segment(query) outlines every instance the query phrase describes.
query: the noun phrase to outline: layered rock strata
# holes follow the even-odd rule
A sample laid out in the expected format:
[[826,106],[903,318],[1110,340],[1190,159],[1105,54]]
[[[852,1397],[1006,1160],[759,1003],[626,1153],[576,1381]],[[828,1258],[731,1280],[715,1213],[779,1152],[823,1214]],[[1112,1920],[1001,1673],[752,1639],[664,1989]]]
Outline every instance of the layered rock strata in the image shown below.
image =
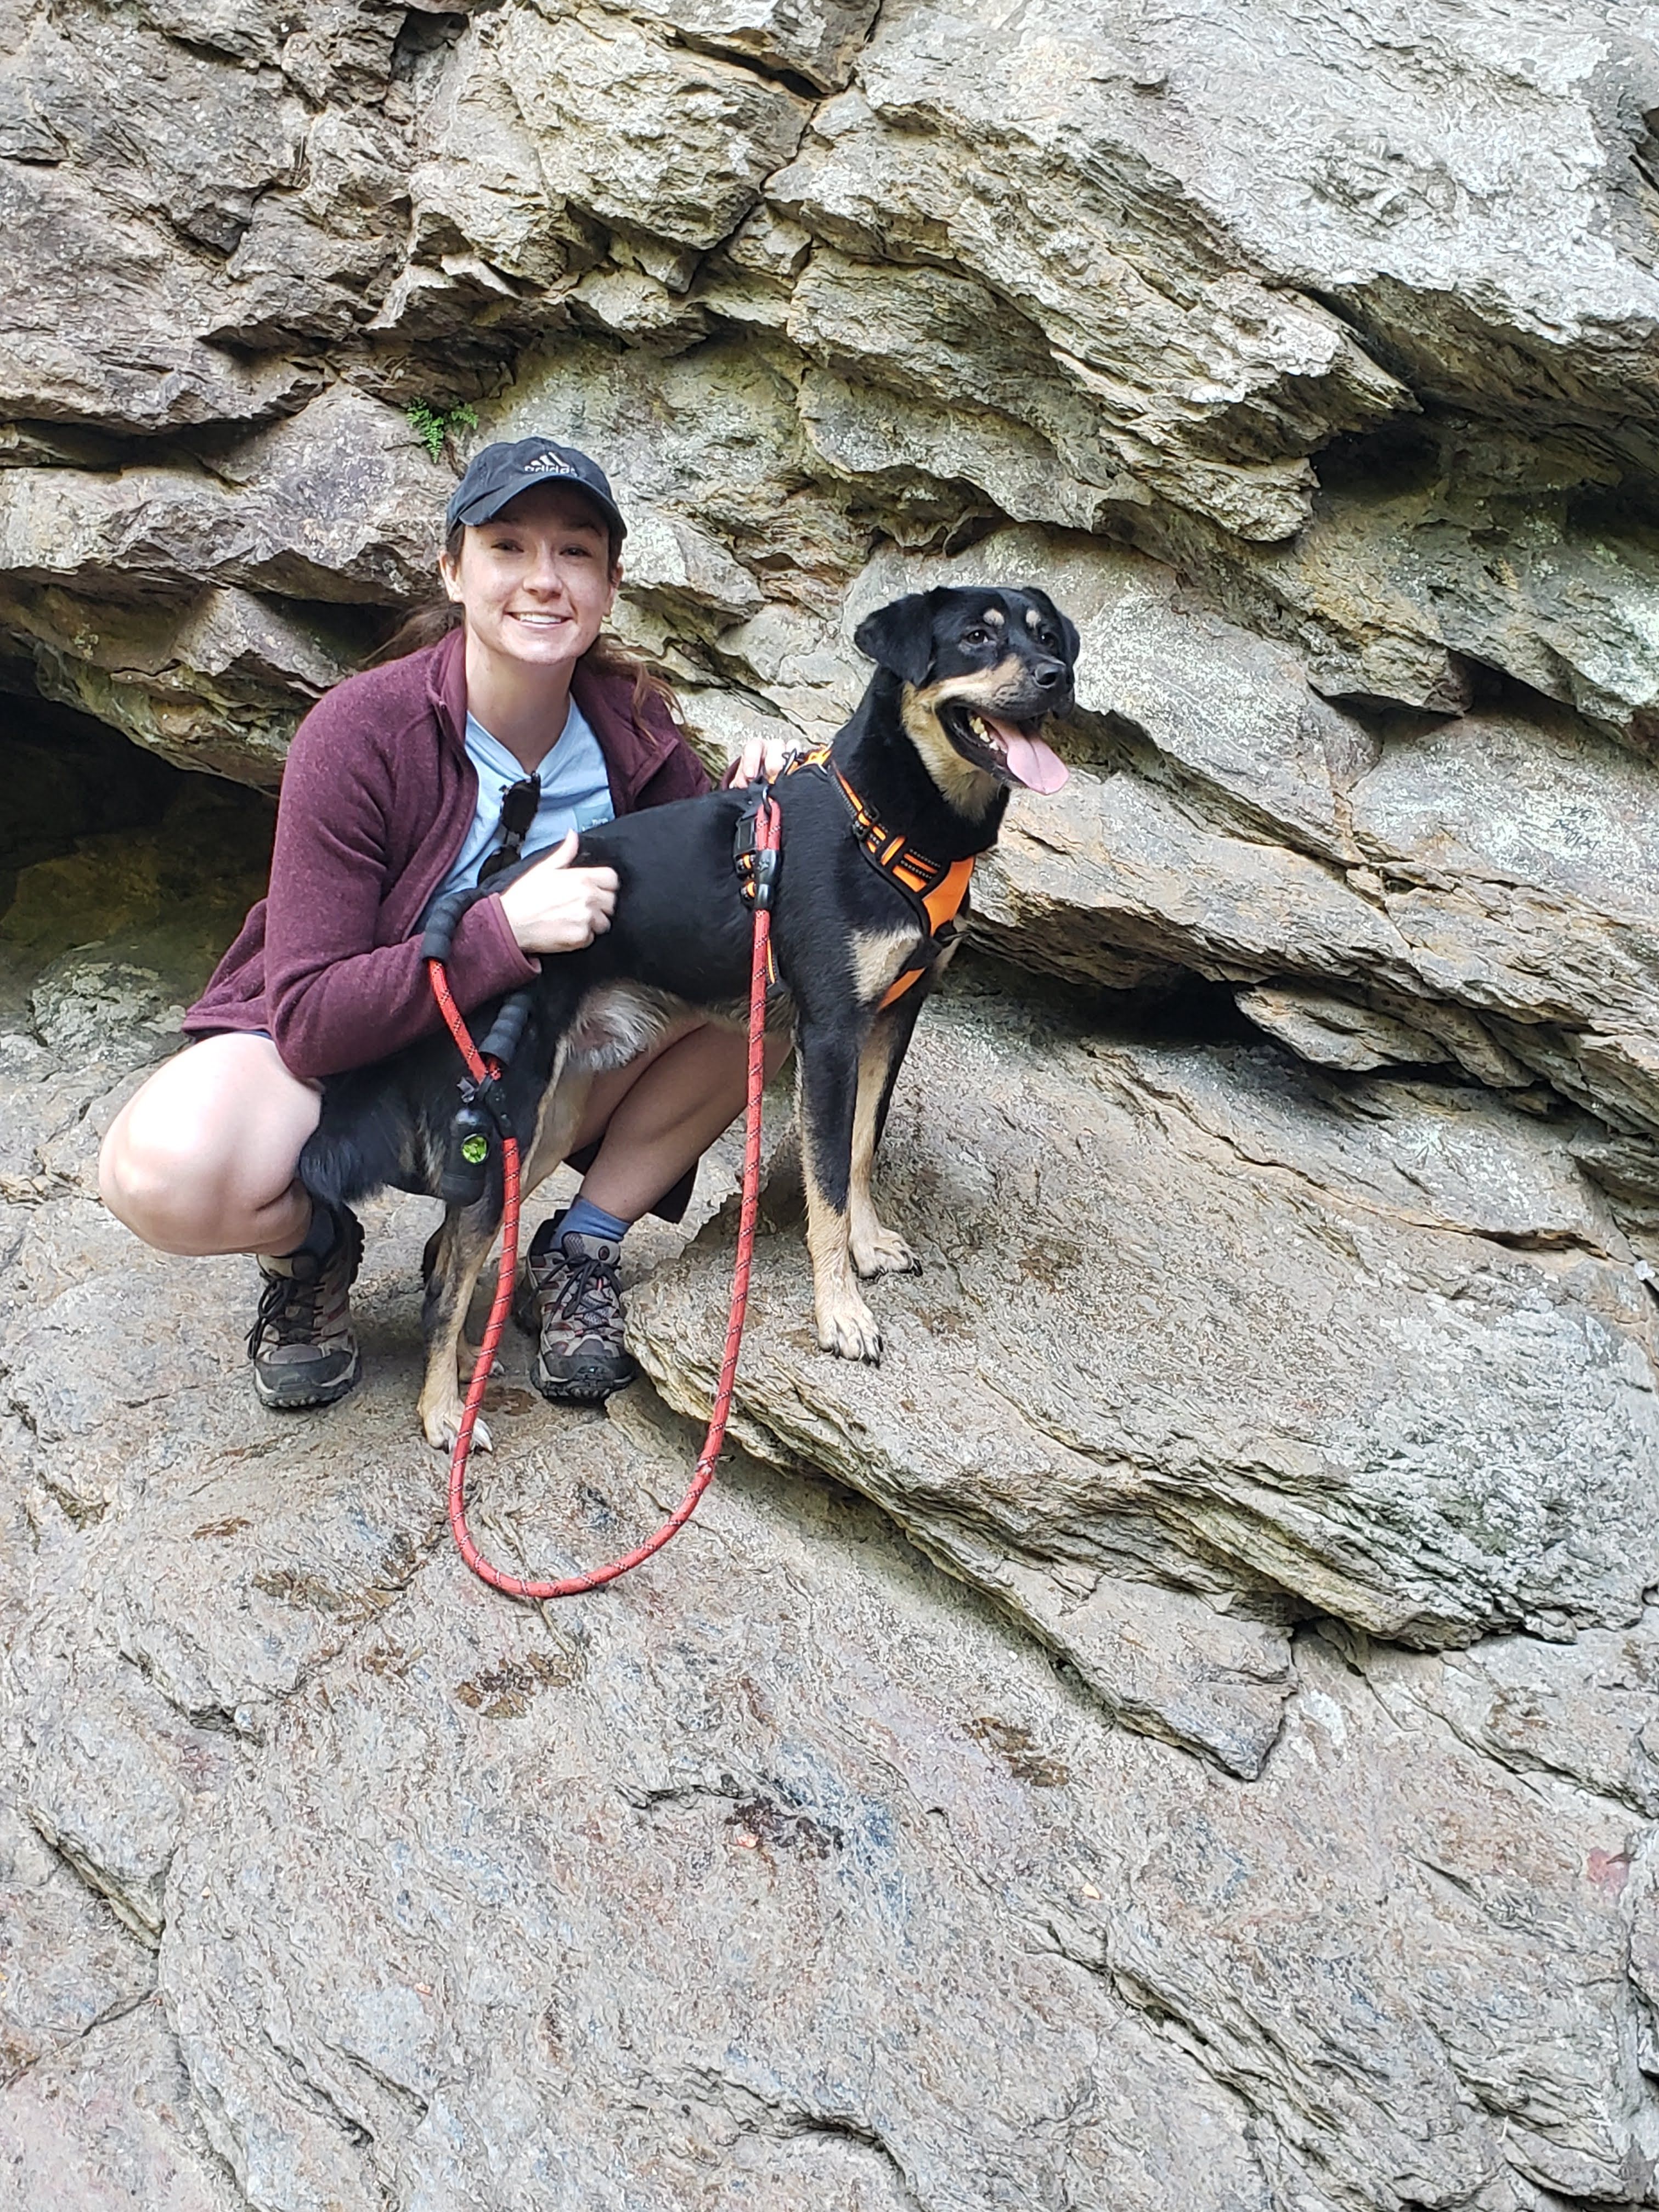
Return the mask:
[[[1656,2203],[1654,1267],[1659,1264],[1659,641],[1650,505],[1659,475],[1659,63],[1646,21],[1616,0],[1348,10],[789,0],[271,10],[192,0],[18,5],[0,15],[0,684],[35,723],[0,836],[0,2203],[210,2212],[401,2208],[1214,2206],[1217,2212],[1540,2212]],[[370,1384],[322,1425],[257,1414],[239,1369],[246,1270],[143,1255],[93,1200],[94,1146],[258,884],[270,792],[297,717],[429,588],[442,505],[469,449],[535,428],[599,453],[631,518],[621,630],[677,684],[711,757],[758,726],[829,733],[866,678],[851,634],[869,606],[939,581],[1042,581],[1083,633],[1066,792],[1018,800],[975,887],[977,947],[928,1018],[894,1111],[883,1200],[925,1267],[874,1292],[889,1346],[879,1376],[819,1355],[781,1158],[727,1478],[673,1552],[610,1597],[544,1622],[471,1587],[444,1547],[440,1473],[411,1432],[418,1206],[379,1206],[362,1297]],[[731,1224],[636,1237],[631,1328],[650,1379],[597,1421],[556,1416],[508,1372],[483,1516],[491,1541],[540,1565],[612,1550],[672,1498],[709,1384]]]
[[[1291,8],[1189,21],[1079,7],[1011,41],[963,9],[517,6],[436,18],[343,6],[303,27],[210,9],[15,18],[3,79],[15,295],[30,302],[0,362],[10,469],[0,523],[0,617],[20,678],[185,763],[270,785],[295,717],[428,583],[449,466],[470,440],[546,425],[601,451],[636,516],[625,626],[683,684],[712,748],[767,718],[830,728],[860,682],[844,610],[947,572],[927,551],[1016,522],[948,573],[1047,575],[1089,619],[1073,788],[982,902],[986,928],[1012,957],[1120,986],[1193,970],[1250,987],[1244,1010],[1308,1058],[1449,1062],[1484,1084],[1553,1086],[1629,1135],[1653,1127],[1651,886],[1641,838],[1656,691],[1655,567],[1642,516],[1653,477],[1655,53],[1617,8],[1522,12],[1503,32],[1433,11],[1387,31]],[[1294,121],[1269,167],[1252,163],[1259,87]],[[447,448],[429,460],[404,411],[418,400]]]
[[[1267,1048],[1109,1044],[981,987],[940,1010],[896,1127],[889,1191],[928,1272],[878,1292],[891,1350],[879,1378],[814,1354],[793,1236],[768,1237],[741,1420],[772,1468],[736,1456],[679,1544],[616,1591],[544,1618],[506,1607],[465,1576],[444,1535],[441,1469],[413,1431],[420,1207],[376,1204],[360,1303],[370,1381],[325,1422],[253,1409],[239,1357],[247,1266],[146,1255],[95,1205],[88,1182],[98,1133],[131,1085],[141,1020],[59,1030],[62,1006],[108,998],[97,949],[61,956],[5,1037],[6,1621],[0,2202],[116,2208],[730,2205],[981,2208],[1055,2198],[1156,2208],[1650,2203],[1656,2103],[1648,2081],[1655,1656],[1636,1469],[1653,1402],[1616,1234],[1573,1175],[1565,1143],[1471,1092],[1390,1082],[1322,1094]],[[693,1440],[640,1385],[603,1418],[551,1412],[525,1387],[515,1349],[490,1407],[501,1449],[479,1474],[478,1526],[501,1557],[555,1569],[613,1550],[678,1494]],[[726,1245],[714,1224],[679,1263],[647,1238],[633,1296],[641,1348],[672,1395],[696,1395]],[[811,1471],[850,1473],[888,1515]],[[1004,1133],[962,1146],[953,1111]],[[1015,1207],[1038,1210],[1034,1243],[1008,1235]]]

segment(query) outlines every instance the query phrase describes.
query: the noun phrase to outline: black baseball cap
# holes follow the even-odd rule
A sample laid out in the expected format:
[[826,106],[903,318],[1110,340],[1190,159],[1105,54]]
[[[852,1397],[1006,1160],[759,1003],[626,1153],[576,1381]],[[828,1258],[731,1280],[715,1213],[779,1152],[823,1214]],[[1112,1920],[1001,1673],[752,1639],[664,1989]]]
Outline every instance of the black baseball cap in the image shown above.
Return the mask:
[[473,458],[447,503],[446,532],[460,524],[477,526],[490,520],[521,492],[546,483],[580,489],[592,501],[621,539],[627,528],[603,470],[586,454],[541,435],[489,444]]

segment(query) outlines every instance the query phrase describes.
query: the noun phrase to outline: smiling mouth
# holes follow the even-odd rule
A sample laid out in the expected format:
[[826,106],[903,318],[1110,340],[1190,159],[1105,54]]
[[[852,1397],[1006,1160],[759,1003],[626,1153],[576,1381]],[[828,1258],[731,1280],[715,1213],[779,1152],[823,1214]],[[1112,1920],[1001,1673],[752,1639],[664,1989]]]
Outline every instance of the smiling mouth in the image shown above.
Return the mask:
[[1043,715],[1025,722],[990,716],[958,700],[942,702],[939,710],[940,722],[956,750],[969,762],[1005,782],[1047,794],[1059,791],[1069,779],[1069,770],[1040,734]]

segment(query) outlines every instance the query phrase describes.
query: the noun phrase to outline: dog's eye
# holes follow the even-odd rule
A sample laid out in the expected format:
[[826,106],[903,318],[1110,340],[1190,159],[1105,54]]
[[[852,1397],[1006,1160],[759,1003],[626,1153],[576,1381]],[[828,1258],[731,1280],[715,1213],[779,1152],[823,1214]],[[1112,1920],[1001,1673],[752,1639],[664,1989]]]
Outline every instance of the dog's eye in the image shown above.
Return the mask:
[[975,648],[982,646],[989,641],[989,634],[984,628],[975,626],[964,630],[960,636],[959,642],[964,647]]

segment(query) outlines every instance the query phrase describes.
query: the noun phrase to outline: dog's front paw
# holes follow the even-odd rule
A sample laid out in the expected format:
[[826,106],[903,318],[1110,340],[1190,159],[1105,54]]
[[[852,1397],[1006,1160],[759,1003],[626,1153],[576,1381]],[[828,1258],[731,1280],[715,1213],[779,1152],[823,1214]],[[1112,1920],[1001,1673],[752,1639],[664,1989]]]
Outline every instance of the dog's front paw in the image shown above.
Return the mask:
[[[422,1412],[422,1426],[428,1443],[447,1456],[452,1455],[459,1433],[463,1408],[459,1398],[450,1406]],[[474,1424],[471,1447],[474,1451],[492,1452],[493,1442],[487,1424],[481,1417]]]
[[882,1337],[873,1315],[861,1299],[850,1293],[834,1304],[820,1307],[817,1316],[817,1334],[821,1347],[840,1357],[878,1365],[882,1352]]
[[850,1241],[850,1255],[858,1274],[864,1279],[920,1271],[920,1262],[911,1248],[898,1234],[877,1224],[873,1232],[863,1238],[854,1235]]

